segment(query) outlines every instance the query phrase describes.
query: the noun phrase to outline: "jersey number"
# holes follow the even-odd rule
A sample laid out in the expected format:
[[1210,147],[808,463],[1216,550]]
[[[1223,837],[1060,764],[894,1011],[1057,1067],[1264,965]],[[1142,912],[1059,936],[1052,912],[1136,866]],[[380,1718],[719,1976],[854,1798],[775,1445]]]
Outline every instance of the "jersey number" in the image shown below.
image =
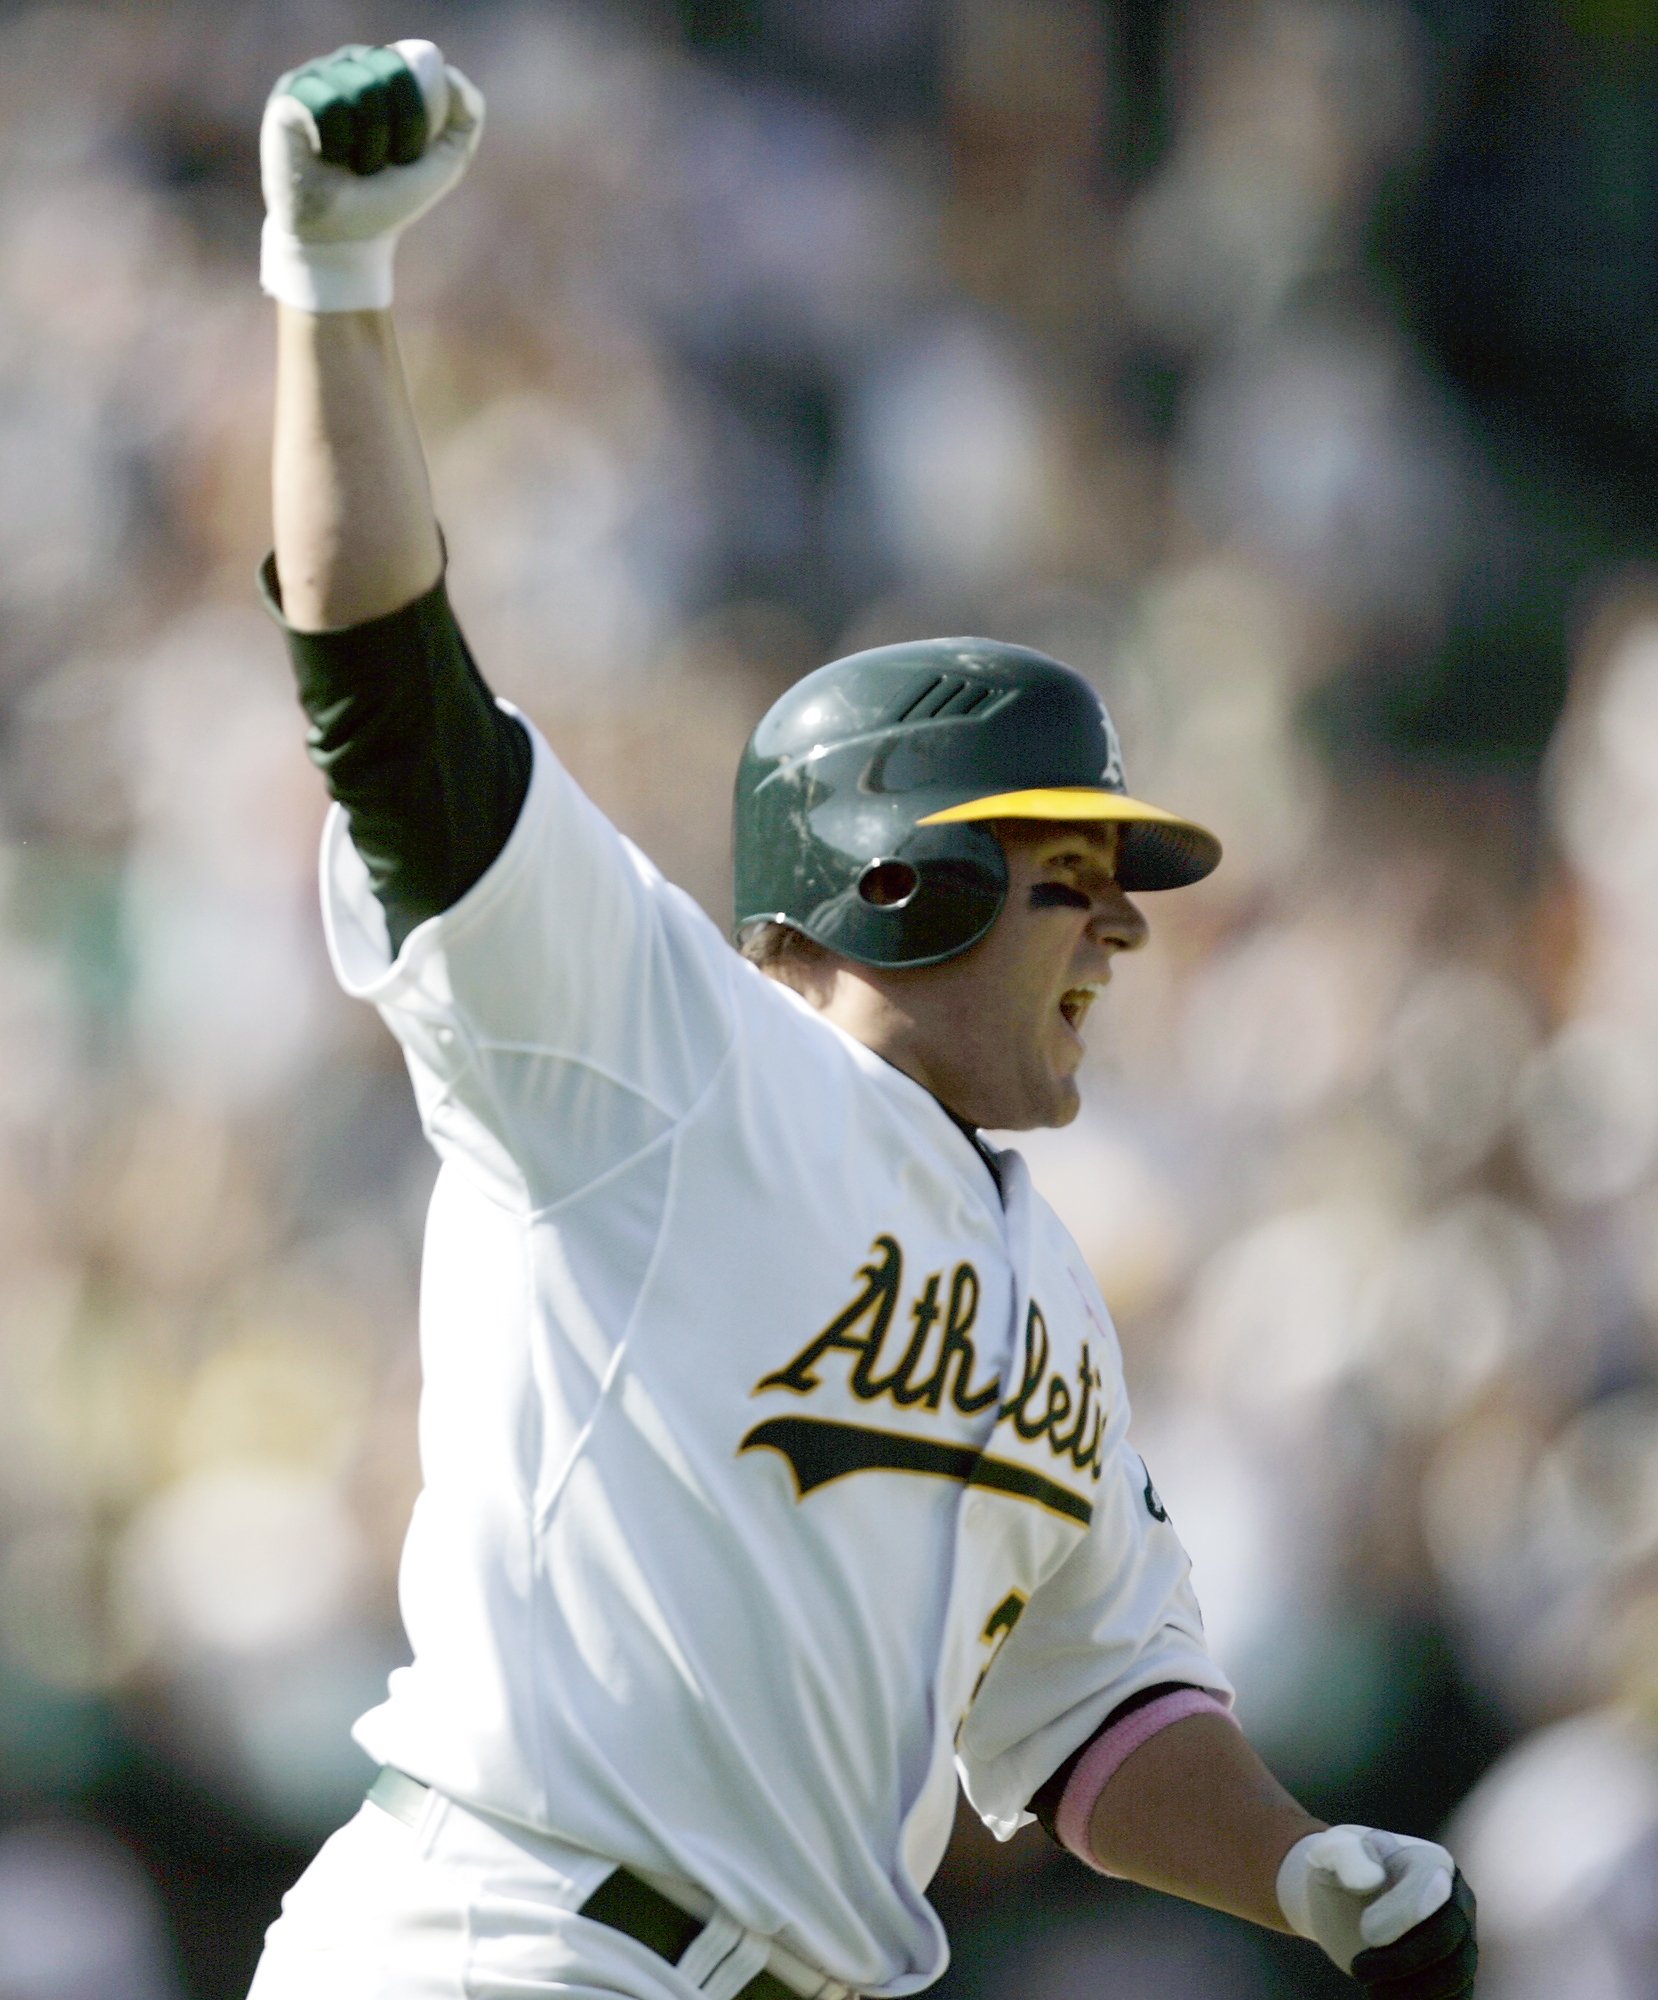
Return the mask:
[[992,1611],[981,1633],[981,1640],[991,1648],[977,1678],[967,1705],[970,1710],[992,1665],[1026,1607],[1028,1599],[1025,1593],[1013,1589]]

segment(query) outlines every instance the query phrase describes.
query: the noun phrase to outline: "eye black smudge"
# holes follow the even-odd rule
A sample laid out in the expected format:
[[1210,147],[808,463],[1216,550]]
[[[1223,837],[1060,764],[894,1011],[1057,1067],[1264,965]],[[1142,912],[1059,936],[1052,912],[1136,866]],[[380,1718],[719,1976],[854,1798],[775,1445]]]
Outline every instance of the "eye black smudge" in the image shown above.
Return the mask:
[[1030,893],[1030,907],[1037,908],[1061,906],[1087,909],[1092,907],[1091,899],[1081,891],[1061,883],[1045,882],[1034,885]]

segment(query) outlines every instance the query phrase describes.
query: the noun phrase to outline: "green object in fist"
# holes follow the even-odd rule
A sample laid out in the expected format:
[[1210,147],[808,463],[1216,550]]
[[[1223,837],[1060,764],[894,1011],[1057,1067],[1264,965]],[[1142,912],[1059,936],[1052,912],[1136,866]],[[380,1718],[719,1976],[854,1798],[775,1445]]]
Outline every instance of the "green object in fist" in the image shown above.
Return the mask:
[[373,175],[387,165],[407,165],[420,157],[427,139],[427,114],[419,84],[408,65],[394,48],[351,44],[286,74],[277,85],[277,91],[297,99],[311,114],[318,128],[320,159],[361,176]]
[[478,145],[484,113],[483,97],[430,41],[412,37],[384,47],[353,45],[285,73],[267,100],[260,131],[261,180],[267,209],[261,244],[261,283],[268,294],[288,305],[310,312],[379,310],[392,303],[394,250],[401,233],[458,182]]

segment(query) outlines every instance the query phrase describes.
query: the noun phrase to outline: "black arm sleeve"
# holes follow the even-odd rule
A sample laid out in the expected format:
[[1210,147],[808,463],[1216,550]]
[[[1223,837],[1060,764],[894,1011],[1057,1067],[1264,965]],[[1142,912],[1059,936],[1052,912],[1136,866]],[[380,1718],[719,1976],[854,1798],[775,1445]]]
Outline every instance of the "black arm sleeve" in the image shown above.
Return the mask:
[[505,845],[528,790],[533,751],[523,726],[499,708],[478,671],[448,603],[444,582],[397,611],[349,628],[318,633],[295,632],[283,619],[274,556],[260,570],[260,591],[285,633],[302,705],[309,719],[308,751],[349,819],[350,833],[385,913],[393,953],[417,924],[449,907],[483,875]]
[[1163,1683],[1146,1688],[1124,1700],[1106,1717],[1097,1730],[1064,1760],[1030,1799],[1028,1809],[1049,1836],[1057,1840],[1056,1823],[1058,1810],[1066,1788],[1077,1766],[1098,1738],[1127,1717],[1165,1695],[1183,1691],[1189,1683]]

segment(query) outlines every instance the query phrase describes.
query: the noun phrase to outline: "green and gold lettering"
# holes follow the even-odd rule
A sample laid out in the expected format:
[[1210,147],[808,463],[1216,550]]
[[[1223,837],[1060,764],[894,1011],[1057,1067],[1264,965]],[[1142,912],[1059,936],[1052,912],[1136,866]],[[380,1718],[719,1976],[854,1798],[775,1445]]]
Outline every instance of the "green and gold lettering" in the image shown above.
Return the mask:
[[[1091,1470],[1096,1481],[1101,1477],[1100,1449],[1104,1425],[1103,1411],[1093,1410],[1094,1395],[1102,1384],[1102,1377],[1093,1365],[1086,1343],[1082,1345],[1079,1366],[1080,1391],[1075,1421],[1070,1437],[1062,1439],[1055,1435],[1052,1440],[1056,1452],[1067,1452],[1079,1470]],[[1087,1443],[1083,1442],[1085,1429],[1088,1433]]]
[[[1098,1394],[1104,1384],[1085,1343],[1081,1348],[1074,1386],[1051,1369],[1052,1346],[1043,1311],[1033,1299],[1027,1307],[1021,1376],[1016,1390],[1004,1401],[1000,1376],[976,1382],[977,1352],[973,1337],[982,1294],[976,1267],[964,1260],[953,1268],[945,1301],[943,1272],[929,1273],[908,1309],[908,1337],[893,1365],[885,1366],[902,1290],[904,1256],[897,1239],[884,1233],[875,1237],[868,1260],[858,1269],[855,1295],[785,1366],[762,1377],[754,1392],[782,1389],[804,1397],[822,1387],[821,1364],[834,1352],[852,1357],[847,1386],[860,1401],[888,1400],[898,1407],[922,1406],[935,1414],[948,1406],[969,1418],[996,1405],[996,1422],[1008,1421],[1023,1440],[1045,1438],[1052,1453],[1099,1480],[1105,1416]],[[924,1376],[925,1357],[941,1325],[936,1358]]]
[[1028,1307],[1025,1331],[1024,1370],[1020,1388],[999,1410],[999,1420],[1011,1419],[1016,1433],[1023,1438],[1032,1440],[1042,1435],[1047,1427],[1047,1412],[1033,1418],[1029,1413],[1047,1372],[1049,1356],[1049,1340],[1044,1317],[1033,1299]]
[[981,1634],[981,1641],[991,1646],[990,1654],[978,1673],[968,1704],[969,1709],[977,1698],[989,1670],[1029,1601],[1025,1593],[1013,1589],[990,1614]]
[[1103,1381],[1084,1343],[1078,1361],[1076,1392],[1056,1374],[1049,1377],[1050,1342],[1041,1308],[1032,1300],[1027,1316],[1023,1374],[1019,1390],[1001,1406],[997,1421],[1010,1420],[1019,1436],[1030,1441],[1045,1436],[1054,1455],[1068,1458],[1080,1470],[1091,1471],[1096,1482],[1102,1476],[1101,1453],[1105,1416],[1096,1398]]
[[976,1388],[971,1383],[977,1356],[969,1333],[976,1320],[980,1295],[980,1280],[972,1263],[959,1263],[953,1274],[939,1361],[924,1388],[928,1408],[938,1410],[947,1387],[956,1410],[970,1416],[992,1405],[1001,1393],[1000,1377]]
[[863,1285],[850,1303],[785,1366],[761,1378],[754,1393],[779,1387],[806,1396],[821,1386],[816,1368],[826,1354],[838,1349],[858,1356],[851,1382],[856,1394],[869,1399],[882,1391],[869,1385],[896,1308],[902,1277],[902,1251],[894,1238],[882,1233],[873,1241],[871,1258],[857,1272]]
[[911,1307],[912,1334],[901,1359],[887,1376],[877,1379],[870,1375],[864,1361],[859,1363],[852,1380],[855,1393],[870,1398],[888,1394],[901,1408],[924,1400],[927,1385],[912,1386],[912,1378],[920,1362],[933,1326],[939,1318],[938,1294],[940,1275],[935,1273],[929,1276],[920,1295]]

